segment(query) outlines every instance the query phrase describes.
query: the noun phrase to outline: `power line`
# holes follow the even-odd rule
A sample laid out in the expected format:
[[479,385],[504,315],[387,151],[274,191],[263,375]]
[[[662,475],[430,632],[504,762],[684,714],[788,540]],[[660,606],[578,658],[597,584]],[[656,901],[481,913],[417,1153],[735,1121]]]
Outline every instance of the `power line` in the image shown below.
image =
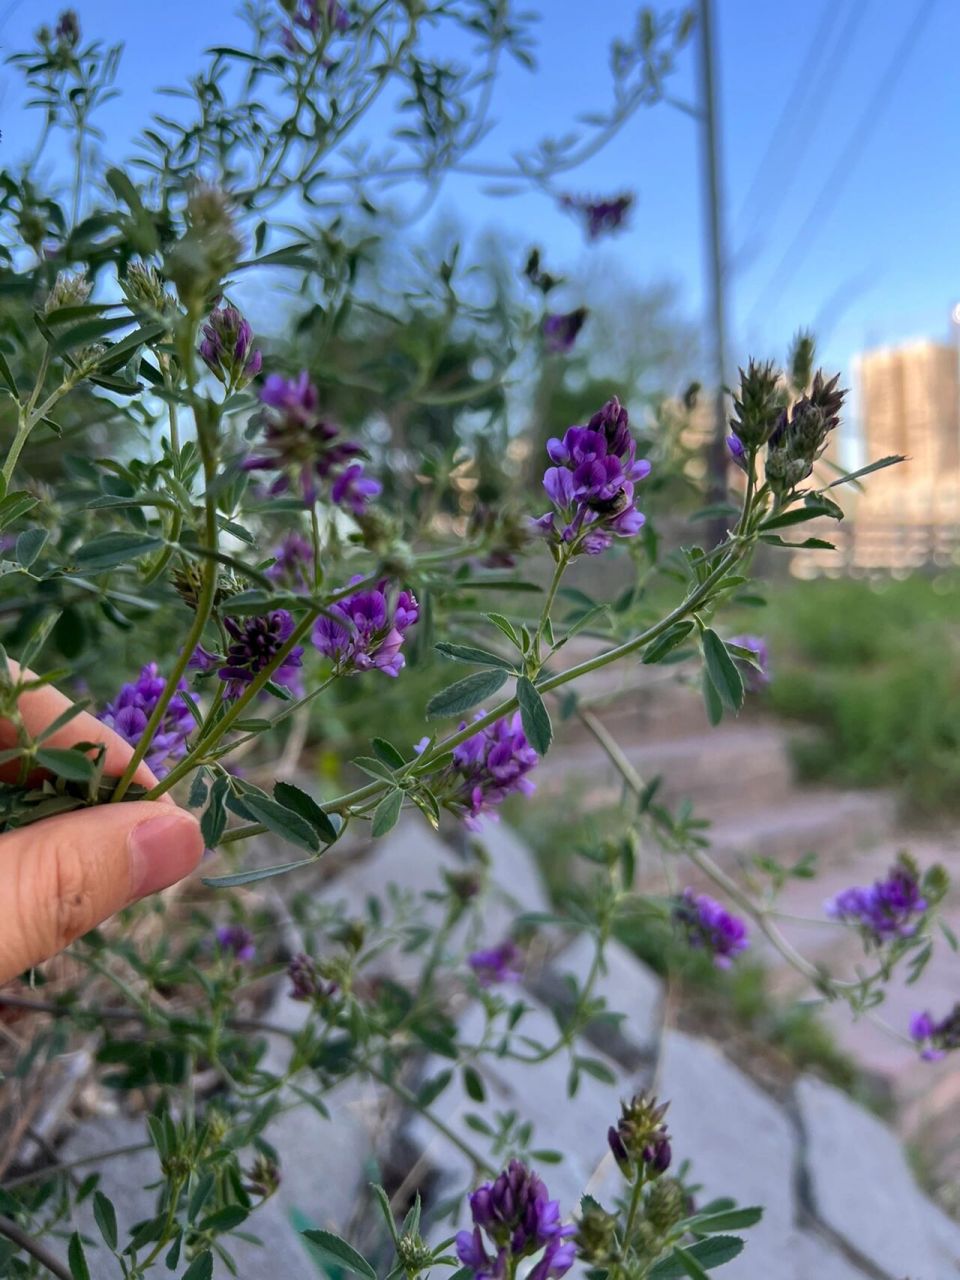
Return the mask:
[[769,281],[746,318],[747,325],[781,291],[792,277],[815,236],[850,176],[870,134],[879,122],[884,108],[888,103],[916,45],[936,5],[937,0],[922,0],[910,26],[903,36],[865,108],[816,198],[805,220],[781,258]]
[[821,17],[793,83],[741,205],[737,220],[740,221],[770,187],[766,179],[766,173],[776,157],[782,153],[786,137],[799,116],[801,106],[811,87],[817,67],[822,65],[822,48],[828,38],[835,15],[834,0],[826,0]]

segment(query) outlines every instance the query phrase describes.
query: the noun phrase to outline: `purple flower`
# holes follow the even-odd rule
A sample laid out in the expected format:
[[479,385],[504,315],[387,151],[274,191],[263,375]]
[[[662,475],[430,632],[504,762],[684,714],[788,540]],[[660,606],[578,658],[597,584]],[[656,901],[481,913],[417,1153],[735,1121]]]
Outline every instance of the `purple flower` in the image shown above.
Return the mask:
[[[155,708],[166,687],[166,680],[158,674],[157,663],[151,663],[143,667],[137,681],[123,685],[116,698],[98,715],[98,719],[116,732],[133,746],[137,745]],[[188,738],[194,727],[194,721],[186,702],[178,694],[174,694],[165,711],[145,757],[145,763],[158,778],[164,777],[172,764],[186,755]],[[186,691],[186,685],[181,679],[177,688]]]
[[663,1120],[670,1104],[660,1104],[654,1096],[638,1094],[629,1100],[621,1103],[621,1114],[617,1124],[608,1129],[608,1145],[620,1169],[628,1179],[633,1179],[636,1164],[643,1165],[650,1176],[657,1176],[665,1172],[670,1165],[672,1153],[668,1130]]
[[944,1019],[937,1021],[929,1012],[915,1013],[910,1020],[910,1036],[922,1047],[921,1056],[924,1060],[931,1061],[942,1059],[948,1051],[960,1048],[960,1003],[958,1003]]
[[[288,610],[278,609],[264,615],[241,619],[225,618],[224,625],[232,640],[225,655],[213,654],[199,645],[191,657],[189,666],[207,672],[216,668],[219,677],[225,684],[224,696],[228,699],[238,698],[261,670],[269,665],[293,632],[295,623]],[[297,697],[302,696],[299,669],[302,665],[303,648],[296,645],[272,674],[273,683],[287,687]]]
[[644,525],[644,515],[635,507],[634,486],[649,474],[650,462],[636,459],[636,443],[630,431],[627,411],[615,396],[583,426],[571,426],[561,438],[548,440],[547,453],[554,465],[544,473],[543,486],[555,509],[534,520],[535,527],[556,545],[566,547],[570,554],[598,554],[611,545],[612,537],[634,537]]
[[626,192],[612,197],[592,199],[581,196],[565,195],[560,198],[561,206],[579,216],[583,220],[588,240],[592,241],[622,228],[635,199],[632,193]]
[[218,927],[215,934],[216,943],[221,952],[227,954],[232,954],[238,962],[248,964],[254,960],[256,953],[255,941],[252,933],[242,924],[231,924]]
[[498,983],[517,981],[521,976],[522,952],[512,940],[507,940],[493,948],[475,951],[468,956],[468,963],[482,986],[488,986]]
[[[538,1280],[549,1280],[563,1276],[575,1260],[574,1246],[566,1240],[575,1233],[572,1225],[561,1225],[559,1203],[551,1199],[543,1180],[518,1160],[514,1160],[495,1180],[480,1187],[470,1195],[469,1200],[474,1226],[473,1231],[461,1231],[456,1238],[457,1253],[461,1262],[472,1270],[477,1280],[502,1280],[508,1269],[508,1259],[520,1259],[545,1250],[531,1275],[536,1274]],[[488,1253],[484,1235],[493,1247],[493,1253]]]
[[[375,669],[395,678],[406,663],[401,650],[406,630],[417,622],[420,607],[412,593],[401,589],[392,604],[388,596],[389,584],[385,579],[377,587],[348,596],[331,605],[328,614],[317,619],[313,632],[313,643],[318,650],[333,661],[339,674],[346,674]],[[354,577],[351,584],[362,579]]]
[[687,888],[674,903],[673,920],[683,928],[690,946],[704,949],[712,953],[715,965],[722,968],[730,967],[732,958],[747,948],[749,944],[745,922],[727,911],[722,904],[704,894],[696,894],[692,888]]
[[546,350],[552,354],[568,354],[572,349],[589,313],[584,306],[567,313],[547,313],[542,324],[542,331]]
[[332,486],[331,497],[334,504],[348,510],[357,518],[363,514],[368,501],[378,496],[382,491],[382,486],[378,481],[364,476],[363,463],[355,462],[346,467],[335,479]]
[[266,576],[272,581],[291,588],[296,591],[306,592],[312,590],[314,561],[313,546],[309,539],[295,531],[288,534],[273,552],[274,562],[266,571]]
[[279,473],[268,490],[273,495],[287,491],[293,482],[297,484],[307,505],[312,505],[320,496],[320,482],[330,481],[336,493],[331,497],[356,515],[362,514],[366,501],[380,491],[376,481],[362,479],[362,466],[354,460],[362,450],[357,443],[342,439],[340,428],[320,413],[318,392],[305,370],[292,380],[276,374],[267,376],[259,396],[265,407],[263,451],[244,462],[244,469],[274,471]]
[[889,941],[912,936],[916,930],[916,919],[927,910],[928,902],[922,895],[916,871],[906,860],[899,860],[891,869],[886,879],[878,880],[869,886],[853,886],[841,892],[825,904],[825,911],[831,917],[857,926],[862,930],[867,941],[877,946]]
[[54,33],[59,44],[74,47],[80,42],[80,28],[77,13],[72,9],[66,9],[59,15]]
[[221,307],[212,312],[202,330],[203,336],[199,349],[203,360],[218,379],[232,390],[243,386],[259,372],[262,366],[262,353],[258,350],[252,350],[253,334],[252,328],[235,307]]
[[761,691],[770,683],[769,658],[768,647],[764,638],[750,634],[731,637],[729,643],[749,651],[755,655],[757,666],[745,660],[737,659],[736,663],[748,692],[757,693]]
[[732,432],[726,439],[727,447],[733,461],[740,469],[746,471],[747,467],[746,454],[746,450],[744,445],[739,436]]
[[[454,810],[462,815],[468,829],[481,830],[480,816],[497,817],[493,811],[512,792],[532,793],[536,786],[526,775],[537,765],[539,758],[523,734],[519,712],[484,728],[453,749],[451,763],[437,781],[437,789]],[[474,718],[480,720],[484,714],[481,710]],[[461,722],[460,729],[466,728],[466,722]]]

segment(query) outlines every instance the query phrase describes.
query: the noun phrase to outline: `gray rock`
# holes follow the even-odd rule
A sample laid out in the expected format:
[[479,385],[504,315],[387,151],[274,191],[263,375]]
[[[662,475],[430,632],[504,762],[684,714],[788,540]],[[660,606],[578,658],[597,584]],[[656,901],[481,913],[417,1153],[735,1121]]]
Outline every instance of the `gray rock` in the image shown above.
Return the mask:
[[884,1124],[834,1088],[812,1078],[799,1080],[795,1091],[805,1143],[804,1154],[805,1174],[814,1213],[829,1229],[886,1276],[901,1280],[942,1280],[960,1274],[958,1231],[922,1194],[915,1183],[896,1135]]
[[871,1274],[860,1269],[835,1246],[810,1230],[796,1233],[786,1253],[793,1262],[792,1280],[869,1280]]
[[[610,1057],[632,1068],[651,1059],[660,1036],[662,1005],[662,985],[659,979],[622,944],[614,941],[605,945],[603,967],[593,987],[593,995],[604,999],[608,1011],[625,1015],[619,1027],[602,1020],[594,1021],[584,1029],[584,1037]],[[552,960],[547,970],[537,983],[537,990],[549,1004],[569,1008],[572,1004],[572,995],[563,975],[573,975],[580,989],[585,982],[595,958],[595,942],[589,934],[580,934],[572,944]]]

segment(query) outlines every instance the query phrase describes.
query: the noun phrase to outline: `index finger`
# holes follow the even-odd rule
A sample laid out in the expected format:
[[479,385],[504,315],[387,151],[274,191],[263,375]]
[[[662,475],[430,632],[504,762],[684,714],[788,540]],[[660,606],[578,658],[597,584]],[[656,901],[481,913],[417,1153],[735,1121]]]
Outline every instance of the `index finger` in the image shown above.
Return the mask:
[[[47,746],[68,748],[79,742],[102,743],[106,748],[105,773],[116,778],[122,775],[133,754],[133,749],[127,741],[87,711],[81,711],[44,741]],[[19,701],[19,708],[27,731],[34,736],[44,729],[73,704],[70,698],[49,684],[23,693]],[[17,746],[16,732],[8,721],[0,720],[0,750]],[[148,789],[156,784],[157,778],[144,762],[140,762],[132,780]],[[14,660],[7,659],[12,672],[15,676],[22,670]],[[163,795],[162,799],[169,800],[169,795]]]

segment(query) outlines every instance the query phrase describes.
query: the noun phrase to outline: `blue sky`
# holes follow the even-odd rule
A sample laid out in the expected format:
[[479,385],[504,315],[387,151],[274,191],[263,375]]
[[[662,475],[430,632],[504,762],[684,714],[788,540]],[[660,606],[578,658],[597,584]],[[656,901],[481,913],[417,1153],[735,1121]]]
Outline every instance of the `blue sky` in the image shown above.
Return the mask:
[[[730,289],[734,357],[781,354],[798,325],[818,323],[823,358],[848,370],[853,353],[864,348],[917,336],[950,337],[949,312],[959,298],[960,168],[958,164],[960,4],[951,0],[716,0],[728,236],[737,262]],[[539,240],[561,269],[593,262],[598,272],[626,272],[641,281],[674,280],[684,309],[696,317],[703,309],[702,211],[697,123],[674,108],[661,106],[640,112],[609,147],[577,175],[576,188],[601,193],[632,187],[639,195],[631,227],[591,258],[578,226],[540,194],[505,200],[485,196],[473,179],[453,178],[436,205],[478,231],[495,226],[509,244]],[[500,123],[482,149],[494,161],[607,101],[607,54],[611,38],[629,31],[638,6],[632,0],[531,0],[541,12],[537,73],[509,66],[493,106]],[[101,117],[111,141],[120,144],[138,128],[154,103],[151,86],[184,82],[205,46],[237,38],[242,30],[232,0],[165,0],[161,7],[120,0],[74,0],[85,33],[126,43],[120,98]],[[20,47],[40,21],[57,13],[35,0],[0,0],[0,39],[5,51]],[[7,71],[0,100],[4,150],[14,159],[32,122],[20,112],[18,86]],[[801,71],[806,92],[779,149],[756,174]],[[680,97],[695,95],[694,51],[687,49],[672,88]],[[923,25],[906,60],[897,56],[915,21]],[[838,183],[827,182],[846,149],[853,160]],[[857,129],[871,100],[882,94],[882,108]],[[809,47],[819,28],[824,50],[810,61]],[[886,69],[900,62],[900,70],[884,82]]]

